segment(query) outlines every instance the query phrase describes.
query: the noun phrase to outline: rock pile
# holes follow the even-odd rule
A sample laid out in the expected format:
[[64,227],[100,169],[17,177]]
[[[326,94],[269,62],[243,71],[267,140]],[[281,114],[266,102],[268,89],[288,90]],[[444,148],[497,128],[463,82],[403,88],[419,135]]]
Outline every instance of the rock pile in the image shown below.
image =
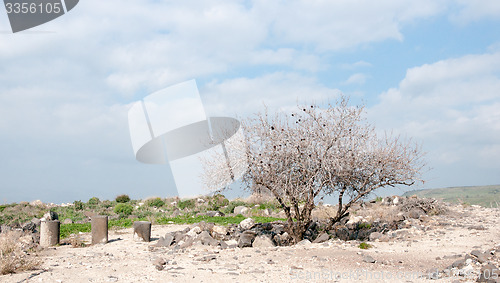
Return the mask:
[[[500,283],[500,269],[497,267],[500,266],[500,245],[487,250],[486,251],[474,250],[463,256],[458,256],[457,260],[443,270],[430,270],[426,272],[425,277],[428,279],[433,279],[435,280],[448,277],[461,278],[468,280],[475,280],[479,282]],[[437,258],[437,260],[441,260],[441,258]]]

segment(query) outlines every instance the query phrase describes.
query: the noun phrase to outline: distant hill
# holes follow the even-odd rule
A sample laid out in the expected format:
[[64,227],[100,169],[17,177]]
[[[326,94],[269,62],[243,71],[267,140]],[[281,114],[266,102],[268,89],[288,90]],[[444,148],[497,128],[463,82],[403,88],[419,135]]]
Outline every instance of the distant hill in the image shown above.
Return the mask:
[[465,203],[473,205],[479,205],[485,207],[500,207],[500,185],[493,185],[489,186],[478,186],[456,187],[443,188],[408,191],[402,196],[407,196],[416,195],[422,197],[441,199],[441,200],[452,203]]

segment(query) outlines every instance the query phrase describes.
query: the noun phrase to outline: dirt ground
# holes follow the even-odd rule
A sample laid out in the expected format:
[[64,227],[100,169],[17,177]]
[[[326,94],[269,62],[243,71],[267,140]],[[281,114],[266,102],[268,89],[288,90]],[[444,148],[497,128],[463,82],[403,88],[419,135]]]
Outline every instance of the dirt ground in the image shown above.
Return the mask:
[[[159,237],[168,232],[182,230],[189,225],[152,226],[152,243],[134,242],[132,229],[124,229],[109,232],[109,243],[81,248],[74,248],[70,245],[64,245],[44,250],[41,254],[44,263],[40,270],[8,275],[0,276],[0,282],[354,282],[475,282],[478,276],[479,264],[469,276],[451,276],[433,280],[425,277],[428,271],[434,269],[442,270],[464,255],[476,249],[483,251],[500,246],[500,209],[454,206],[447,215],[433,216],[422,224],[426,229],[404,229],[397,232],[399,236],[388,242],[369,242],[373,247],[366,250],[359,249],[359,241],[343,241],[332,239],[325,243],[286,247],[229,249],[197,245],[182,251],[174,251],[170,248],[160,248],[152,247]],[[160,259],[166,260],[165,268],[159,271],[153,263]],[[82,240],[90,242],[90,234],[82,234]],[[367,260],[367,254],[374,259],[374,264]]]

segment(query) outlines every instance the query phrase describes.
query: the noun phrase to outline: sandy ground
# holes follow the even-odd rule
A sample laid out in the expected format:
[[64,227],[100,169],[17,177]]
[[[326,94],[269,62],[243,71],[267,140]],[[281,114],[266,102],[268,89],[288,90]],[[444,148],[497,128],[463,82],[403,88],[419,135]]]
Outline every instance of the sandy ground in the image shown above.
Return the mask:
[[[443,269],[455,261],[457,257],[478,249],[483,251],[500,245],[500,209],[492,209],[456,206],[446,215],[432,217],[424,223],[425,231],[414,229],[402,230],[399,237],[389,242],[372,242],[373,248],[364,251],[358,248],[359,242],[332,240],[324,243],[290,247],[226,249],[196,245],[184,251],[174,251],[169,248],[152,248],[159,237],[168,232],[181,230],[188,225],[152,226],[153,242],[147,243],[134,241],[131,228],[109,232],[110,243],[82,248],[74,248],[69,245],[65,245],[47,249],[42,252],[43,265],[41,270],[9,275],[0,276],[0,282],[354,282],[475,282],[477,275],[471,277],[455,276],[432,280],[421,277],[430,269]],[[167,262],[164,270],[158,271],[152,262],[160,258]],[[367,254],[377,261],[369,264],[363,260]],[[82,234],[84,241],[90,242],[90,234]],[[482,225],[486,230],[476,230],[477,225]]]

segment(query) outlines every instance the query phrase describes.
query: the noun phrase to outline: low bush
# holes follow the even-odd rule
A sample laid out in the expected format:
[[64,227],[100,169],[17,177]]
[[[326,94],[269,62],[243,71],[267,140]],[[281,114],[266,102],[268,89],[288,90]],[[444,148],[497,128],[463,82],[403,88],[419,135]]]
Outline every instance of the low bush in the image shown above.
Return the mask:
[[120,203],[115,206],[113,211],[118,214],[122,216],[126,216],[131,215],[134,208],[129,204],[124,203]]
[[193,199],[190,199],[186,200],[183,201],[181,199],[177,204],[177,205],[179,209],[183,209],[188,208],[186,209],[191,209],[195,208],[195,200]]
[[208,209],[211,210],[218,210],[222,207],[227,206],[229,203],[229,201],[224,195],[220,194],[216,194],[208,199]]
[[88,204],[94,206],[99,204],[100,202],[99,198],[95,197],[91,197],[93,198],[89,199]]
[[83,202],[79,200],[73,202],[74,206],[75,209],[78,210],[83,210],[85,207]]
[[130,201],[131,200],[129,196],[125,194],[121,194],[123,195],[120,195],[115,198],[116,202],[121,203],[126,203]]
[[161,207],[165,205],[165,203],[161,198],[157,197],[158,198],[148,199],[145,203],[146,205],[152,207]]

